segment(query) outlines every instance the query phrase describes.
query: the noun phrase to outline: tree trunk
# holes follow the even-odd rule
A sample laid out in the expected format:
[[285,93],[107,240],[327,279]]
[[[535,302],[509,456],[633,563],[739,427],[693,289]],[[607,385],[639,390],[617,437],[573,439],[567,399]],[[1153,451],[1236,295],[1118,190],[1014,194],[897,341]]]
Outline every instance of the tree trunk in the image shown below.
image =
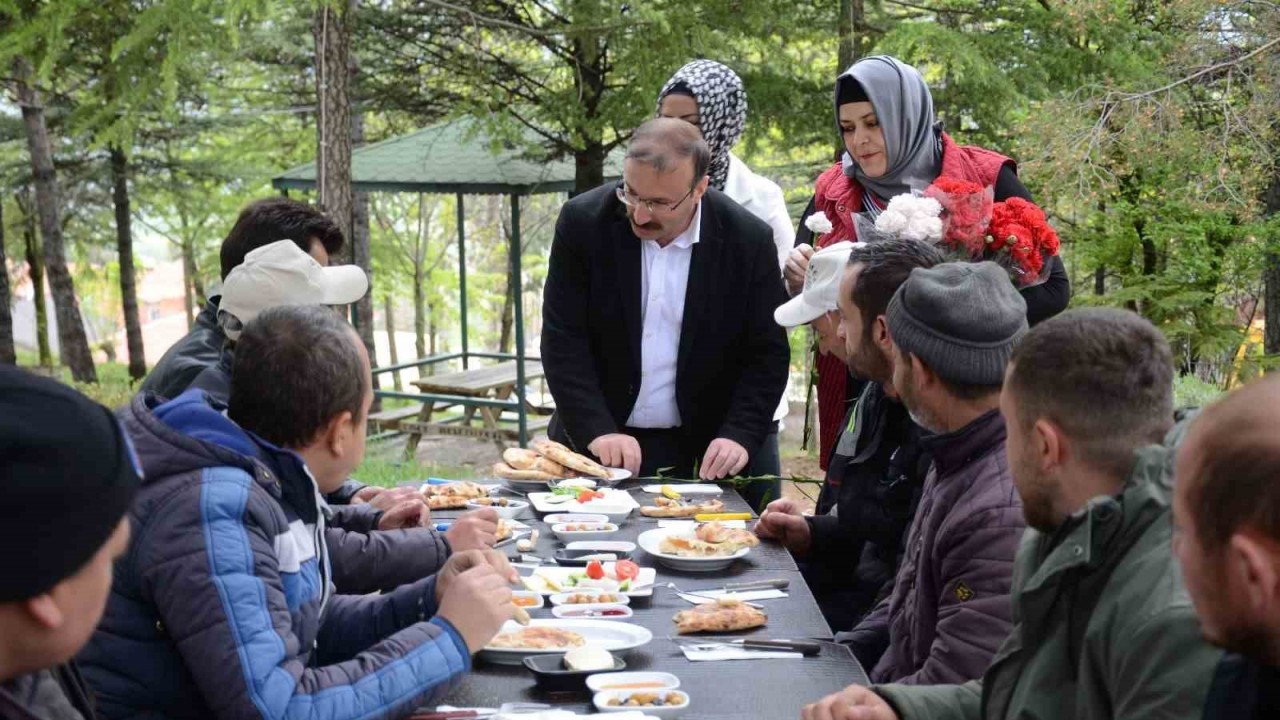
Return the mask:
[[16,350],[13,331],[12,312],[10,301],[11,291],[5,247],[5,234],[3,218],[3,202],[0,202],[0,364],[16,365]]
[[[574,70],[573,76],[576,93],[583,111],[583,125],[577,129],[585,144],[575,152],[575,195],[602,185],[604,176],[604,163],[606,156],[603,143],[602,125],[599,121],[606,84],[606,50],[604,36],[596,32],[585,31],[574,37],[571,45]],[[570,14],[578,23],[590,23],[599,10],[593,0],[571,3]]]
[[73,281],[66,264],[61,222],[61,208],[53,162],[53,156],[43,109],[38,92],[25,81],[32,76],[30,64],[21,56],[13,61],[18,102],[21,107],[27,137],[43,241],[43,253],[57,316],[61,360],[70,369],[74,379],[81,382],[97,382],[97,375],[89,347]]
[[350,47],[350,35],[344,3],[335,7],[336,3],[323,2],[317,12],[313,28],[316,52],[316,78],[318,106],[317,141],[317,183],[318,203],[341,229],[349,245],[353,244],[353,203],[351,183],[351,156],[352,124],[348,87]]
[[[1269,355],[1280,355],[1280,237],[1271,237],[1273,251],[1267,254],[1264,272],[1264,319],[1265,329],[1264,352]],[[1270,181],[1264,195],[1265,214],[1272,218],[1280,218],[1280,155],[1273,155]],[[1272,127],[1272,136],[1280,146],[1280,120],[1274,120]]]
[[[862,31],[865,25],[864,4],[863,0],[839,0],[837,29],[838,37],[838,56],[836,72],[838,76],[852,66],[862,55]],[[837,159],[846,151],[842,139],[837,138],[835,147]]]
[[130,203],[128,184],[129,170],[128,159],[121,147],[113,145],[109,151],[113,185],[113,200],[115,215],[120,285],[129,360],[128,367],[130,379],[141,380],[147,372],[137,297],[136,274],[134,266]]
[[[384,297],[384,324],[388,338],[390,364],[394,366],[399,364],[399,360],[396,339],[393,298],[391,293],[387,293]],[[396,392],[404,392],[399,370],[391,372],[393,387]]]
[[604,183],[604,161],[606,157],[602,143],[597,142],[575,153],[575,195],[590,190]]
[[52,367],[53,363],[49,336],[43,264],[37,239],[34,209],[31,205],[28,192],[25,188],[17,194],[19,208],[23,211],[23,231],[28,272],[33,288],[33,302],[36,318],[35,330],[38,350],[38,362],[41,367]]
[[1105,294],[1105,285],[1106,267],[1101,265],[1096,268],[1094,275],[1094,294],[1097,296],[1101,296]]
[[[377,368],[373,295],[374,281],[370,242],[369,196],[362,192],[353,194],[351,246],[354,264],[363,269],[369,279],[370,291],[355,302],[355,316],[357,330],[368,351],[372,367]],[[348,0],[345,30],[348,48],[347,58],[348,102],[350,108],[351,97],[358,97],[358,55],[349,51],[350,36],[356,16],[357,0]],[[351,148],[360,147],[365,143],[365,118],[358,102],[356,107],[349,111],[350,116]],[[373,411],[381,411],[381,400],[375,396]],[[379,390],[379,379],[376,374],[373,378],[373,388]],[[350,174],[350,158],[348,157],[348,177]]]
[[413,278],[414,292],[414,318],[415,348],[419,359],[427,358],[426,345],[426,309],[425,290],[423,285],[425,281],[424,270],[420,259],[418,263],[414,268]]
[[187,323],[188,331],[194,328],[196,316],[199,312],[197,295],[195,287],[195,278],[196,272],[194,256],[195,252],[193,239],[189,236],[184,236],[182,244],[182,259],[184,279],[184,309]]

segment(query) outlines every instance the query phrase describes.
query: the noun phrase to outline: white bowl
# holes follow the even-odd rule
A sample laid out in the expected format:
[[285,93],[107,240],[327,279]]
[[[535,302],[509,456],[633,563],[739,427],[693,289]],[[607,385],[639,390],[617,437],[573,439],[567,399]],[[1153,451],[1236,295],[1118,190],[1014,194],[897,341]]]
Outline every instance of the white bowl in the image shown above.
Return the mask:
[[544,596],[540,593],[524,590],[514,590],[512,593],[513,599],[519,597],[530,598],[536,601],[536,604],[526,606],[524,605],[516,605],[527,611],[537,610],[545,607],[545,603]]
[[547,484],[549,488],[554,489],[560,487],[571,487],[592,490],[597,488],[598,484],[596,480],[589,478],[570,478],[561,480],[552,481]]
[[[619,528],[617,524],[610,522],[603,523],[559,523],[551,526],[551,531],[563,542],[588,540],[602,540],[617,532]],[[569,528],[580,526],[588,529],[573,530]]]
[[589,508],[593,514],[601,514],[607,516],[611,522],[620,523],[627,519],[634,508],[629,506],[615,505],[604,505],[597,501],[590,504]]
[[[594,604],[557,605],[552,608],[552,616],[559,618],[614,620],[628,620],[635,614],[630,607],[621,603],[601,603]],[[613,614],[606,615],[598,614],[604,611],[608,611]]]
[[746,556],[750,551],[749,547],[740,548],[735,554],[710,557],[686,557],[663,553],[659,549],[662,540],[670,535],[687,534],[692,531],[687,529],[671,528],[659,528],[641,533],[637,539],[640,548],[653,557],[661,564],[671,569],[690,572],[712,572],[727,568],[736,560]]
[[[667,690],[679,688],[681,684],[679,678],[671,673],[647,671],[632,671],[630,672],[592,674],[586,678],[586,686],[594,693],[613,689],[620,690],[635,690],[639,689],[652,690],[662,689]],[[661,687],[647,688],[619,688],[615,686],[634,683],[657,683]]]
[[[614,713],[639,711],[647,715],[662,718],[676,717],[689,708],[690,700],[689,695],[682,690],[674,689],[652,690],[613,690],[597,692],[593,698],[593,703],[598,711],[605,713]],[[672,692],[679,693],[683,702],[679,704],[656,706],[625,706],[608,704],[611,699],[625,699],[636,693],[658,693],[664,695]]]
[[590,603],[593,604],[615,604],[628,605],[630,602],[630,598],[619,591],[607,591],[589,588],[558,593],[550,595],[550,601],[553,606],[573,605],[567,602],[571,596],[580,595],[593,595],[610,594],[615,596],[615,600],[604,603]]
[[468,502],[466,506],[468,510],[474,510],[488,508],[495,510],[500,518],[511,520],[529,507],[529,502],[512,499],[508,499],[508,505],[504,507],[494,504],[488,504]]
[[546,524],[551,525],[562,523],[603,523],[611,521],[607,515],[583,513],[555,513],[546,515],[543,520]]

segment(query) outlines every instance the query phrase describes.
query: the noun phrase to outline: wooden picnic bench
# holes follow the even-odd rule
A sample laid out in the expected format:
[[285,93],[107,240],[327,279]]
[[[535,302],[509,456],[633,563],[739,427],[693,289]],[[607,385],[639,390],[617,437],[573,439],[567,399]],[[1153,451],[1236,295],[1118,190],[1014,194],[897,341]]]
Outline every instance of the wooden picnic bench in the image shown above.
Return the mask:
[[[405,454],[412,458],[423,434],[455,435],[491,439],[501,447],[509,441],[518,440],[518,429],[500,425],[502,408],[467,403],[465,398],[492,400],[509,400],[515,393],[517,378],[516,361],[512,360],[477,368],[423,377],[412,382],[422,394],[455,396],[460,399],[448,402],[425,399],[415,419],[396,418],[396,428],[408,434]],[[533,405],[526,400],[525,409],[530,416],[539,416],[526,424],[529,435],[548,426],[552,409]],[[463,405],[465,409],[460,422],[443,423],[433,421],[434,412],[456,404]],[[525,362],[525,383],[543,377],[544,373],[541,362],[529,360]],[[478,413],[480,425],[473,424]]]

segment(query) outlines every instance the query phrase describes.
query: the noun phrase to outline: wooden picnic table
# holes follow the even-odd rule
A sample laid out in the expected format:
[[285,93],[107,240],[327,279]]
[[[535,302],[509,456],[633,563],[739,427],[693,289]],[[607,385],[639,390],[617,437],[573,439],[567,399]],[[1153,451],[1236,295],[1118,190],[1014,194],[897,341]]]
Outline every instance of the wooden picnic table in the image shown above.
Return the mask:
[[[406,455],[412,458],[423,434],[449,434],[491,439],[501,447],[504,443],[518,439],[518,429],[501,426],[500,421],[503,409],[484,405],[468,404],[465,399],[449,402],[425,398],[421,408],[414,419],[398,421],[395,428],[407,433]],[[491,400],[507,400],[516,395],[517,373],[517,361],[511,360],[487,366],[423,377],[411,383],[422,393]],[[550,409],[536,406],[525,400],[525,412],[540,419],[528,424],[529,434],[546,427],[549,421]],[[448,423],[433,421],[434,412],[461,403],[465,408],[461,421]],[[525,382],[541,378],[545,373],[539,361],[525,360]],[[479,414],[480,425],[472,424]]]
[[[847,647],[833,642],[833,635],[790,553],[777,542],[765,541],[725,570],[703,574],[670,570],[638,548],[631,558],[642,566],[657,568],[657,586],[652,598],[636,597],[631,601],[635,616],[627,621],[648,628],[654,639],[645,646],[621,653],[629,670],[665,671],[677,675],[692,701],[688,710],[680,716],[683,720],[774,720],[799,717],[801,707],[852,684],[869,684],[863,669]],[[760,600],[769,618],[767,626],[734,635],[818,640],[823,647],[819,655],[811,658],[696,662],[688,661],[670,638],[675,635],[674,613],[692,606],[664,586],[671,581],[684,590],[712,589],[727,583],[753,582],[773,579],[789,579],[788,598]],[[502,666],[479,660],[444,700],[449,705],[463,707],[496,707],[504,702],[537,702],[579,712],[593,712],[590,693],[549,694],[536,689],[533,675],[522,666]],[[542,531],[534,554],[549,559],[561,545],[531,506],[516,519]],[[640,533],[658,527],[656,519],[642,517],[637,509],[620,524],[620,530],[609,539],[635,542]],[[730,487],[720,496],[729,512],[751,512],[750,506]],[[643,505],[652,504],[654,496],[643,491],[639,480],[622,485]],[[434,511],[433,521],[455,517],[463,511]],[[529,613],[536,618],[552,618],[549,605]],[[514,561],[519,556],[511,545],[506,550]],[[533,571],[520,566],[522,576]]]

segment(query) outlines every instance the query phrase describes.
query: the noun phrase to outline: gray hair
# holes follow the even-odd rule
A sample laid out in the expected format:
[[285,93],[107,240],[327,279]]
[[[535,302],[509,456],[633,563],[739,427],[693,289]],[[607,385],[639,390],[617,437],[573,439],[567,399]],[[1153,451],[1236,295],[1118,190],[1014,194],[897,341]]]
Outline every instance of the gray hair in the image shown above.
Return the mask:
[[661,174],[675,169],[680,160],[692,157],[694,174],[693,185],[697,185],[707,174],[711,161],[711,151],[698,129],[689,123],[673,118],[654,118],[642,124],[634,133],[625,158],[649,165]]

